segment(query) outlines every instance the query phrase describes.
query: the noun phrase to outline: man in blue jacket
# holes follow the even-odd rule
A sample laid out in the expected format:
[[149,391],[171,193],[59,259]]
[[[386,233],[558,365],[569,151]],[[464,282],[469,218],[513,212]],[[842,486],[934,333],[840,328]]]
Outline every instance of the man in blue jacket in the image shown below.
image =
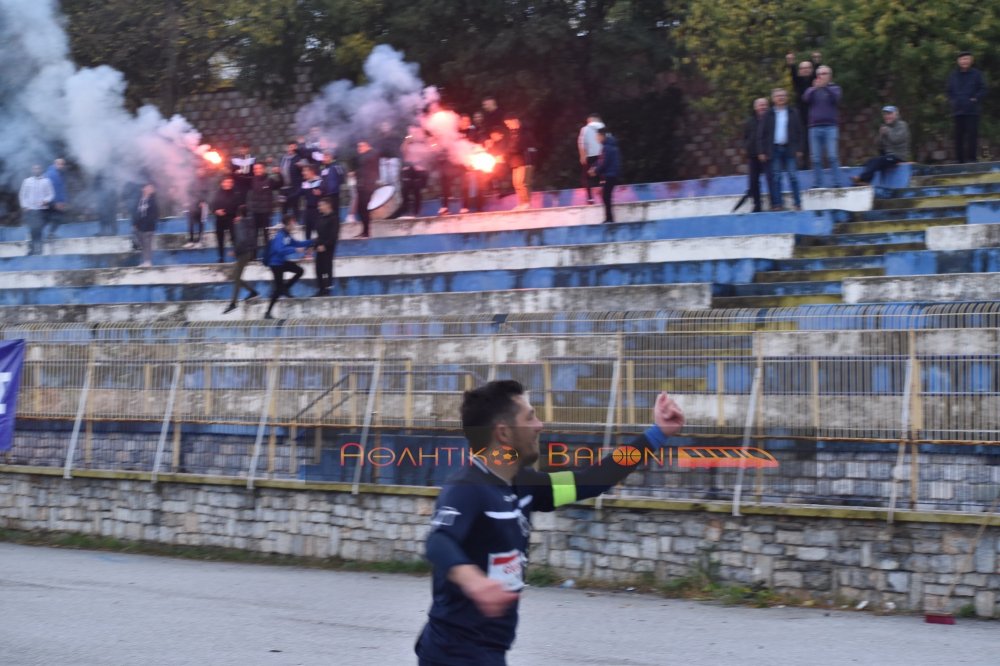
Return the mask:
[[824,65],[816,69],[817,76],[811,87],[804,93],[803,98],[808,106],[808,137],[814,177],[813,187],[823,188],[823,155],[825,154],[832,173],[833,187],[842,187],[842,177],[840,173],[839,153],[839,108],[842,97],[841,87],[832,82],[832,69]]
[[957,58],[958,68],[952,71],[947,81],[947,94],[951,107],[954,123],[954,135],[957,163],[976,162],[978,155],[978,130],[981,102],[987,91],[981,71],[972,67],[973,57],[969,51],[962,51]]
[[[543,427],[519,382],[501,379],[465,393],[461,409],[462,426],[470,446],[471,462],[444,485],[437,501],[425,552],[433,567],[433,600],[427,623],[415,647],[420,666],[504,666],[517,629],[519,592],[523,589],[532,511],[551,511],[560,506],[600,495],[626,477],[636,467],[615,462],[614,451],[592,467],[546,473],[531,468],[540,455],[539,436]],[[666,393],[659,394],[653,410],[653,424],[632,443],[636,448],[660,448],[684,426],[684,413]]]
[[[294,260],[302,257],[298,249],[310,247],[314,244],[309,240],[296,240],[292,235],[296,227],[296,219],[294,213],[286,213],[283,217],[282,226],[269,243],[265,260],[273,275],[273,288],[268,308],[263,319],[273,319],[272,310],[275,304],[282,295],[291,297],[291,289],[302,276],[304,271]],[[284,273],[292,273],[293,277],[285,284],[284,280]]]
[[614,188],[618,183],[621,177],[621,159],[617,139],[607,131],[606,127],[602,127],[597,130],[597,137],[602,146],[602,151],[596,163],[592,169],[592,174],[600,179],[602,190],[602,198],[605,210],[605,219],[602,223],[614,223],[612,204],[612,197]]

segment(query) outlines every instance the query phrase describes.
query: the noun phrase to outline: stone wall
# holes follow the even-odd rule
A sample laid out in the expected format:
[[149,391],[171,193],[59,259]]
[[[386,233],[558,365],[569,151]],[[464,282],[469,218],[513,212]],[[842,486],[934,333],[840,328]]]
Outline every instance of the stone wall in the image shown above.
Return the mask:
[[[285,150],[285,142],[298,131],[295,125],[295,112],[314,98],[307,75],[301,74],[290,100],[277,105],[244,94],[234,89],[198,94],[181,100],[177,110],[202,132],[205,141],[229,151],[245,141],[257,155],[279,157]],[[746,173],[745,157],[742,153],[739,129],[723,123],[717,116],[689,108],[678,125],[678,140],[684,159],[674,165],[675,173],[663,174],[662,180],[684,180]],[[841,162],[845,165],[859,165],[874,155],[874,136],[881,118],[878,108],[873,107],[847,113],[841,125]],[[953,159],[952,141],[947,135],[926,137],[920,145],[914,146],[914,159],[920,162],[945,162]],[[993,144],[981,137],[979,147],[989,155],[1000,155],[1000,144]],[[575,136],[577,127],[566,129],[567,136]]]
[[202,134],[203,141],[219,148],[228,153],[245,143],[260,157],[273,156],[277,159],[285,150],[288,140],[295,137],[296,131],[295,115],[299,108],[310,102],[314,96],[306,74],[301,74],[290,97],[279,104],[246,95],[235,89],[227,89],[194,95],[181,99],[176,112],[188,119]]
[[[531,559],[533,566],[549,565],[561,576],[624,583],[646,573],[661,582],[689,574],[707,560],[715,563],[720,581],[745,584],[762,583],[780,592],[845,603],[866,600],[878,608],[890,602],[902,610],[940,609],[950,584],[959,577],[949,608],[973,604],[978,615],[991,618],[998,614],[1000,526],[990,526],[975,544],[978,517],[900,512],[889,526],[882,512],[844,509],[746,507],[744,516],[732,518],[726,505],[606,499],[601,510],[584,504],[534,516]],[[68,480],[56,474],[31,473],[0,467],[0,528],[72,532],[170,544],[212,546],[313,557],[335,557],[372,561],[420,559],[435,496],[435,490],[394,487],[365,487],[360,495],[350,495],[344,486],[262,481],[252,492],[242,484],[215,484],[168,477],[155,486],[141,475],[89,474]]]

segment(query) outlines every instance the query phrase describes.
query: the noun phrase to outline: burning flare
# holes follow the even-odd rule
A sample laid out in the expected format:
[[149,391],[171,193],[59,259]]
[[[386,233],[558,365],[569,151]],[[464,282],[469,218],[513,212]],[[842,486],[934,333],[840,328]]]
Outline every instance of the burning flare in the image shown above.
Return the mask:
[[213,165],[218,165],[222,163],[222,157],[217,151],[213,150],[207,150],[203,155],[204,159]]
[[488,152],[482,151],[471,154],[470,162],[473,169],[486,173],[491,173],[496,165],[496,158]]

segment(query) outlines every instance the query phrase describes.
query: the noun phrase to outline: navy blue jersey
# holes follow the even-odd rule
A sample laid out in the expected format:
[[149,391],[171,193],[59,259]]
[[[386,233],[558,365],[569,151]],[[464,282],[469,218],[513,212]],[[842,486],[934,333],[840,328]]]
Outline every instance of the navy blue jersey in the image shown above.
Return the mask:
[[[417,654],[428,663],[447,665],[482,664],[486,654],[502,656],[510,647],[515,637],[518,614],[517,602],[500,618],[487,618],[447,575],[453,566],[475,564],[490,578],[499,581],[511,592],[524,588],[524,575],[527,564],[532,511],[553,511],[559,506],[599,495],[627,476],[634,468],[616,464],[609,455],[598,465],[581,470],[544,473],[529,468],[520,470],[511,485],[493,473],[478,459],[455,475],[442,489],[436,504],[427,545],[427,555],[433,566],[433,600],[428,623],[418,642]],[[650,446],[646,437],[640,437],[633,445],[639,447]]]

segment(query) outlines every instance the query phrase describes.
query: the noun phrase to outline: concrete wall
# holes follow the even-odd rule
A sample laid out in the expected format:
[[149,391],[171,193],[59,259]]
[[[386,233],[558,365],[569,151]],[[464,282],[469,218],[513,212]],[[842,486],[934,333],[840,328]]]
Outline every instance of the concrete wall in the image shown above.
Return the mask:
[[[974,543],[977,517],[898,512],[893,525],[886,525],[883,512],[854,509],[797,509],[745,507],[743,517],[731,517],[727,504],[691,504],[609,498],[599,512],[587,504],[565,508],[553,514],[535,514],[530,558],[533,566],[550,566],[561,576],[627,583],[646,573],[660,582],[687,575],[707,558],[717,563],[720,580],[745,584],[760,582],[781,592],[847,602],[865,599],[877,605],[892,602],[900,609],[918,610],[974,604],[978,615],[993,618],[998,612],[1000,526],[989,527],[978,543]],[[154,486],[139,474],[131,478],[106,478],[104,474],[66,480],[57,475],[19,473],[7,468],[0,472],[0,527],[80,533],[172,544],[227,547],[259,552],[372,561],[420,559],[436,490],[398,487],[363,487],[360,495],[349,495],[343,485],[264,482],[253,492],[239,484],[215,484],[166,478]],[[956,575],[959,583],[951,600],[943,599]],[[965,553],[972,553],[970,568],[964,569]]]
[[931,227],[926,230],[926,244],[928,249],[934,251],[946,251],[994,247],[1000,247],[1000,224],[981,222],[973,224],[970,219],[971,224],[939,227]]
[[996,273],[971,273],[964,274],[926,275],[890,277],[848,278],[843,281],[843,298],[846,303],[905,302],[942,302],[987,301],[1000,300],[1000,280]]

